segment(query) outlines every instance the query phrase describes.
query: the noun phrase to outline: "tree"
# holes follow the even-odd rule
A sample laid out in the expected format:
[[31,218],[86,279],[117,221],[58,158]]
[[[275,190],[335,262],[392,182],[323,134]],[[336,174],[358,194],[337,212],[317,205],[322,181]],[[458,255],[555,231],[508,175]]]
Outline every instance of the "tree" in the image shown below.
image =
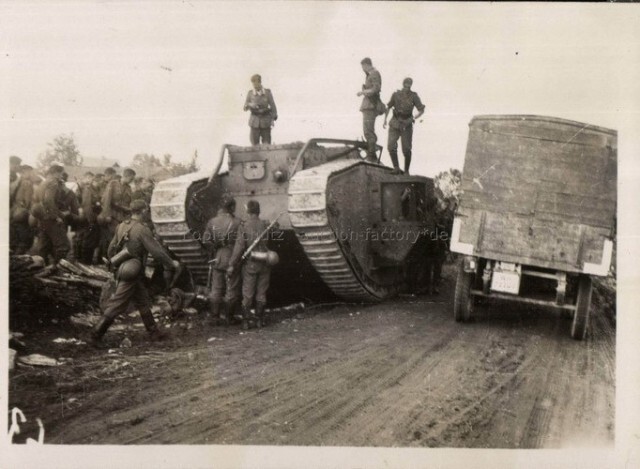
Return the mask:
[[458,206],[459,198],[462,193],[461,184],[462,175],[459,169],[450,168],[450,170],[441,172],[434,178],[434,183],[436,188],[436,192],[439,198],[453,206]]
[[38,165],[39,169],[45,169],[55,162],[68,166],[82,166],[83,158],[75,143],[73,134],[66,135],[62,134],[54,138],[53,142],[48,143],[48,149],[38,157]]
[[165,179],[169,175],[172,177],[195,172],[199,169],[197,162],[198,154],[196,150],[188,163],[173,163],[171,154],[164,154],[161,159],[151,154],[142,153],[134,155],[131,166],[139,173],[152,178],[157,178],[156,174],[164,173]]

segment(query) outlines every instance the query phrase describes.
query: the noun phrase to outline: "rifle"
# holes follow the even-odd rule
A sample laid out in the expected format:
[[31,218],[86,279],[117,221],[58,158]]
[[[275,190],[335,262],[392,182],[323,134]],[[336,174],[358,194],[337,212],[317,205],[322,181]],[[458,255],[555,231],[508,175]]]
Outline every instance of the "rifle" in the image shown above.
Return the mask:
[[242,261],[246,260],[246,259],[257,245],[265,234],[267,234],[271,229],[277,222],[278,220],[286,211],[283,211],[278,215],[274,221],[270,223],[267,227],[245,251],[241,258]]

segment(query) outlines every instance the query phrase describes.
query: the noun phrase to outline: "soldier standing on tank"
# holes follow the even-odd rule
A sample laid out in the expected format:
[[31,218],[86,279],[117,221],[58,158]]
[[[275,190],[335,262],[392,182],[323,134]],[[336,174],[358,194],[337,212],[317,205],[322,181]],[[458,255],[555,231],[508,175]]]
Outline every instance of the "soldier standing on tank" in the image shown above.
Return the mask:
[[117,282],[116,291],[106,303],[102,317],[93,328],[89,339],[91,344],[98,348],[103,348],[102,338],[117,316],[126,312],[131,301],[138,308],[142,321],[152,340],[163,340],[167,335],[158,328],[151,311],[151,302],[144,281],[144,266],[149,253],[157,260],[163,263],[165,271],[165,282],[169,285],[175,271],[180,267],[180,263],[172,259],[153,236],[150,230],[142,221],[149,208],[145,201],[137,200],[131,203],[131,217],[118,225],[115,236],[111,241],[108,252],[109,259],[116,255],[121,247],[127,249],[131,259],[139,261],[124,265],[118,270],[120,278],[116,278]]
[[27,253],[33,244],[34,236],[33,230],[29,224],[29,214],[32,203],[34,191],[34,186],[33,181],[35,177],[32,166],[26,165],[22,165],[18,170],[19,176],[10,209],[10,248],[13,253],[18,255]]
[[[384,119],[383,128],[387,127],[387,119],[389,111],[393,108],[393,116],[389,124],[388,143],[388,149],[394,169],[395,174],[400,173],[397,149],[397,140],[401,139],[402,150],[405,161],[404,168],[404,173],[408,175],[412,156],[412,146],[413,124],[419,117],[423,115],[425,108],[417,93],[411,90],[413,80],[410,78],[404,78],[402,89],[394,92],[387,106]],[[413,109],[418,109],[418,114],[413,117]]]
[[221,207],[215,217],[208,221],[203,238],[212,248],[212,266],[210,308],[210,321],[220,320],[224,324],[228,325],[230,321],[235,315],[240,294],[240,276],[239,272],[234,271],[228,276],[227,271],[241,221],[235,215],[236,202],[232,197],[226,196],[222,200]]
[[256,74],[250,78],[254,88],[248,92],[244,106],[244,111],[250,111],[249,125],[250,127],[250,141],[253,146],[261,144],[271,144],[271,129],[278,117],[277,110],[272,93],[269,89],[263,88],[260,75]]
[[47,171],[45,180],[36,188],[30,213],[38,220],[38,241],[36,249],[39,255],[46,259],[51,255],[55,264],[66,256],[69,250],[69,241],[67,237],[67,226],[64,219],[70,214],[61,210],[60,205],[64,196],[61,186],[63,167],[58,165],[52,165]]
[[380,99],[381,85],[381,75],[379,71],[373,67],[371,59],[367,57],[361,61],[361,65],[366,77],[365,83],[362,86],[362,90],[357,93],[357,96],[363,96],[363,98],[360,109],[363,115],[363,131],[367,147],[367,161],[377,162],[376,153],[377,136],[375,132],[375,121],[378,115],[385,111],[380,112],[382,104]]
[[[242,266],[242,318],[244,324],[253,319],[265,320],[265,309],[270,281],[271,268],[266,262],[254,260],[249,255]],[[246,207],[248,219],[240,225],[227,271],[230,277],[235,274],[242,256],[248,247],[254,243],[268,226],[267,222],[259,218],[260,210],[260,204],[254,200],[249,200]],[[257,252],[266,252],[268,248],[264,236],[253,249]],[[255,298],[255,317],[251,313],[251,308]]]

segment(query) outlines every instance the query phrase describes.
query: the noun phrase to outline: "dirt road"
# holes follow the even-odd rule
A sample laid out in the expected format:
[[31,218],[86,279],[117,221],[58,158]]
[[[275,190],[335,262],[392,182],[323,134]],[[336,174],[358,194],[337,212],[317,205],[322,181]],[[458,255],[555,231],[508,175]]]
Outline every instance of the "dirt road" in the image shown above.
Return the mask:
[[512,448],[553,448],[589,445],[612,446],[614,436],[615,332],[605,315],[594,314],[591,334],[584,343],[569,338],[570,320],[543,309],[495,304],[484,306],[476,323],[455,324],[451,311],[453,283],[451,272],[440,297],[403,298],[395,302],[370,306],[343,306],[307,311],[298,319],[287,319],[264,329],[243,333],[237,328],[213,328],[203,332],[186,331],[168,345],[147,345],[142,336],[134,338],[134,347],[112,355],[78,346],[58,350],[58,356],[73,356],[73,363],[47,370],[19,368],[10,379],[10,407],[19,406],[27,416],[43,418],[49,443],[81,444],[194,443],[282,445],[477,447]]

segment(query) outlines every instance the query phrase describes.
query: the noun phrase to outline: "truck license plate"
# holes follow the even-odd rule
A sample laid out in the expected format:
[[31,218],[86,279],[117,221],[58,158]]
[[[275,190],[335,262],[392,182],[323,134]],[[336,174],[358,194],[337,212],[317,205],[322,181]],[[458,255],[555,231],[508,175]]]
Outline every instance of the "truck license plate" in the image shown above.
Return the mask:
[[495,270],[492,276],[491,289],[494,291],[515,294],[517,295],[519,292],[520,280],[520,275],[515,272],[497,272]]

